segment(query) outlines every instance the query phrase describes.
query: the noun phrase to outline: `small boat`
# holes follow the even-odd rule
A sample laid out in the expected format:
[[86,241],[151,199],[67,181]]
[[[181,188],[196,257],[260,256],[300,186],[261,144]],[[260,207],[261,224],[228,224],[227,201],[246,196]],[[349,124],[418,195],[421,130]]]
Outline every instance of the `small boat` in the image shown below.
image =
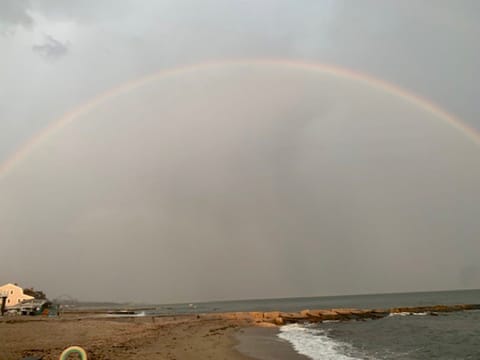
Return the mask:
[[108,314],[111,315],[137,315],[137,312],[133,310],[111,310],[113,311],[108,311]]

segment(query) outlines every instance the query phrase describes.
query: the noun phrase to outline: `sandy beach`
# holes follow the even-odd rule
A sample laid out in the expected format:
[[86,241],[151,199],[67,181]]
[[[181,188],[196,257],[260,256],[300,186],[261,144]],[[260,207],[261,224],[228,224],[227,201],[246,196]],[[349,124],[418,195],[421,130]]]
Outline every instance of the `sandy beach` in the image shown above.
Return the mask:
[[86,350],[90,359],[161,359],[221,359],[244,360],[251,359],[274,360],[301,360],[307,358],[296,353],[288,343],[277,338],[278,328],[272,324],[260,321],[254,317],[257,313],[226,313],[222,314],[188,315],[164,317],[109,317],[97,314],[65,314],[58,318],[38,317],[8,317],[0,318],[0,360],[17,360],[29,356],[36,356],[46,360],[57,360],[62,350],[69,346],[78,345]]
[[193,316],[158,318],[115,318],[76,316],[66,316],[58,319],[42,318],[7,318],[0,321],[0,360],[17,360],[27,356],[37,356],[47,360],[56,360],[63,349],[71,345],[79,345],[86,349],[90,359],[238,359],[250,359],[234,349],[236,342],[234,334],[242,324],[236,321],[206,317],[198,319]]

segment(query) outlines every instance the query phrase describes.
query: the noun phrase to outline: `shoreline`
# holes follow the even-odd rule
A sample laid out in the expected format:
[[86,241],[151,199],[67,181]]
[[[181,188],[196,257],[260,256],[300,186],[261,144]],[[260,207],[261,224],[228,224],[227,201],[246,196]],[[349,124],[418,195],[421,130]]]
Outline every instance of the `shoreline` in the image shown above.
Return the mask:
[[89,355],[89,359],[129,359],[134,358],[138,360],[165,359],[182,359],[191,360],[200,358],[244,360],[260,359],[264,360],[277,359],[293,360],[308,359],[298,354],[289,343],[277,337],[279,326],[290,323],[307,323],[331,320],[347,321],[352,320],[380,319],[393,313],[424,313],[428,315],[435,316],[442,312],[457,312],[480,309],[480,305],[444,305],[383,309],[351,309],[305,310],[296,313],[272,312],[249,312],[217,313],[163,316],[110,316],[96,312],[65,312],[59,317],[51,318],[44,316],[29,317],[21,316],[10,316],[0,317],[0,360],[17,360],[27,356],[37,356],[45,360],[57,360],[60,353],[68,346],[75,345],[83,347]]
[[71,345],[78,345],[85,349],[90,359],[116,359],[125,360],[134,358],[138,360],[165,359],[180,359],[193,360],[206,358],[214,360],[226,359],[239,360],[305,360],[309,358],[297,353],[289,343],[276,337],[279,331],[277,326],[266,327],[252,320],[232,319],[230,315],[226,316],[211,315],[168,317],[100,317],[95,314],[70,314],[58,318],[38,317],[11,317],[0,319],[0,360],[17,360],[27,356],[38,356],[45,360],[57,360],[62,350]]
[[277,337],[279,330],[278,328],[252,326],[241,328],[235,333],[235,337],[238,343],[235,347],[236,350],[252,359],[271,360],[308,360],[309,358],[296,352],[292,345],[288,342]]

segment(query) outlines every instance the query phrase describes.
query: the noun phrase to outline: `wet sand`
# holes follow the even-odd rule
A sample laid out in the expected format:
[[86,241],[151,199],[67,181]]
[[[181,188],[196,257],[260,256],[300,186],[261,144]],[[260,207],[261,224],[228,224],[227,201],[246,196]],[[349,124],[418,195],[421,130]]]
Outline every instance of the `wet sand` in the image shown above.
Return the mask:
[[86,349],[90,359],[187,359],[222,359],[245,360],[251,358],[235,350],[237,341],[234,335],[242,325],[236,321],[204,317],[199,319],[190,317],[150,318],[127,318],[121,319],[93,317],[67,317],[58,319],[40,318],[6,318],[0,321],[0,360],[17,360],[27,356],[39,356],[46,360],[57,360],[63,349],[72,345],[79,345]]
[[238,344],[234,348],[246,355],[256,359],[267,360],[308,360],[308,358],[295,352],[291,345],[287,342],[277,337],[279,331],[278,328],[246,327],[248,328],[242,328],[236,332],[235,337],[238,341]]

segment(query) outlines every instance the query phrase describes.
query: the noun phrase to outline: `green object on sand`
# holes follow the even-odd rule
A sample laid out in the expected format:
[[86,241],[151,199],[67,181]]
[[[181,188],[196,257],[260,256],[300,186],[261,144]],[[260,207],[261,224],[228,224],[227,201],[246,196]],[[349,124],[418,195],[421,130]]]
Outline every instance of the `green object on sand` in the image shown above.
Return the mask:
[[85,350],[78,346],[72,346],[64,350],[60,356],[59,360],[67,360],[69,356],[69,355],[74,354],[76,353],[80,355],[80,359],[83,360],[87,360],[87,355]]

